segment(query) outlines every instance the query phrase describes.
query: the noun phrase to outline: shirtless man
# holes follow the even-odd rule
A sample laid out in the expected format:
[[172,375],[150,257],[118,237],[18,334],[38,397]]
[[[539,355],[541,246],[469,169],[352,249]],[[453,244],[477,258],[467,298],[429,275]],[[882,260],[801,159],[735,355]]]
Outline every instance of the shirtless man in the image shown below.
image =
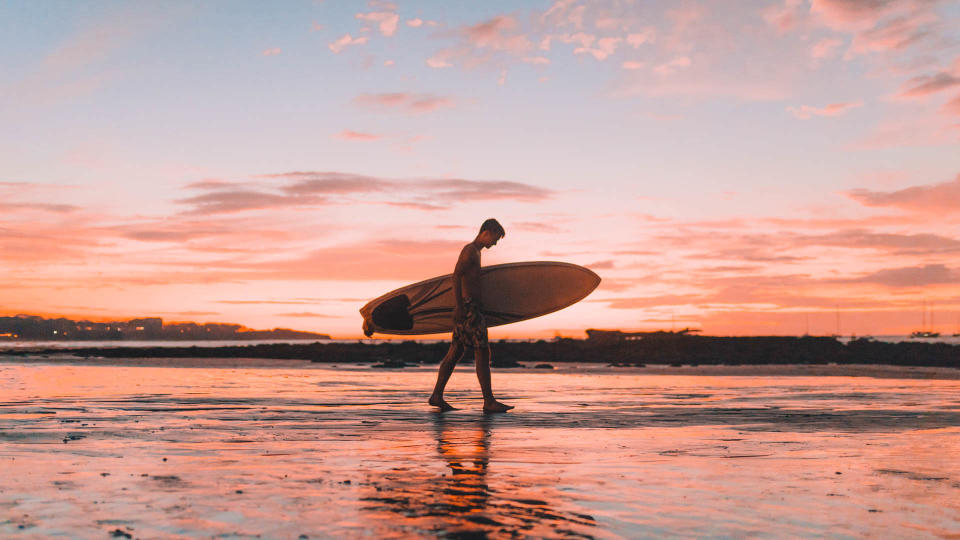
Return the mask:
[[453,316],[454,328],[451,345],[440,365],[436,384],[428,404],[438,407],[443,411],[456,409],[443,400],[443,393],[447,382],[455,366],[468,346],[474,348],[476,371],[484,399],[483,412],[505,412],[515,407],[498,402],[494,398],[491,386],[490,363],[491,355],[489,347],[486,324],[481,310],[480,301],[482,297],[480,287],[481,249],[493,247],[505,234],[503,227],[494,219],[488,219],[482,225],[479,233],[472,242],[464,246],[457,261],[453,276],[454,292],[456,304]]

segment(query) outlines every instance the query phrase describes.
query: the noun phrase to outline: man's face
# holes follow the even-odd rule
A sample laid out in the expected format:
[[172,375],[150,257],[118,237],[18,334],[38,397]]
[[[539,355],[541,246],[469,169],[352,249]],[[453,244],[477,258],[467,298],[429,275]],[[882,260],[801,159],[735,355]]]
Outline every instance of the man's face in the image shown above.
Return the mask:
[[496,245],[500,237],[497,235],[489,231],[484,231],[481,237],[484,247],[489,248]]

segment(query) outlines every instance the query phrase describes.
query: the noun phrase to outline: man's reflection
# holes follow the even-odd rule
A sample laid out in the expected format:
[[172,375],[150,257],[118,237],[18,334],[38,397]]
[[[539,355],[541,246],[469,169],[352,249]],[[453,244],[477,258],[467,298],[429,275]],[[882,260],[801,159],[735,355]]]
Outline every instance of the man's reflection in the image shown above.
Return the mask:
[[[368,520],[390,520],[387,529],[403,533],[429,533],[462,538],[485,538],[489,535],[504,536],[556,536],[590,538],[583,531],[596,525],[589,515],[556,511],[556,504],[542,500],[545,493],[554,492],[554,486],[536,486],[537,480],[513,473],[497,475],[497,486],[491,489],[489,475],[491,435],[501,418],[491,415],[469,418],[459,418],[445,414],[434,414],[431,420],[437,443],[435,447],[444,467],[399,467],[379,474],[368,483],[375,491],[362,499],[370,504],[366,507]],[[531,489],[536,492],[536,498],[529,497]]]

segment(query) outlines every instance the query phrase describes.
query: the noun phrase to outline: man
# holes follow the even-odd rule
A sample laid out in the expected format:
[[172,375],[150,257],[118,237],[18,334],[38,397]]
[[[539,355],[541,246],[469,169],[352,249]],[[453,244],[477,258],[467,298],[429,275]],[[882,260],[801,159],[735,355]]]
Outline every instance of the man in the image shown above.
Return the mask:
[[454,328],[451,344],[439,367],[437,380],[433,393],[429,399],[429,404],[438,407],[443,411],[455,409],[442,398],[445,386],[454,368],[468,346],[474,348],[476,371],[484,399],[483,411],[491,413],[505,412],[515,407],[498,402],[494,398],[491,387],[490,364],[491,354],[489,348],[487,330],[480,303],[482,297],[480,285],[481,249],[495,246],[499,239],[505,236],[505,231],[496,219],[488,219],[482,225],[478,234],[472,242],[463,247],[456,264],[453,276],[453,284],[456,303],[453,316]]

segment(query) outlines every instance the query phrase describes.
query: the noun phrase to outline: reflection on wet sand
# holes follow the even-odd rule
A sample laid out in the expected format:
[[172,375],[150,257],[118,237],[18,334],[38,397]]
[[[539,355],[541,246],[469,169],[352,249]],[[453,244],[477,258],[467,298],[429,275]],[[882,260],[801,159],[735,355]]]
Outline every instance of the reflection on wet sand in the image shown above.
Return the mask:
[[[0,537],[102,538],[116,532],[142,538],[226,538],[595,537],[948,537],[960,529],[960,453],[948,451],[960,442],[960,380],[956,377],[926,380],[893,377],[801,376],[801,367],[784,367],[781,372],[717,376],[715,371],[657,375],[649,369],[570,367],[565,371],[513,370],[502,377],[504,398],[519,406],[508,414],[485,416],[478,410],[474,380],[455,377],[447,395],[463,409],[439,415],[423,404],[436,372],[430,368],[387,372],[368,368],[334,369],[304,362],[264,365],[237,359],[217,368],[187,358],[174,365],[74,365],[0,362]],[[918,374],[904,367],[904,377]]]
[[436,438],[436,451],[443,468],[400,468],[372,474],[367,483],[372,492],[361,497],[372,520],[384,520],[390,522],[388,529],[398,533],[428,533],[457,538],[516,537],[562,536],[576,538],[592,538],[591,531],[596,525],[593,516],[560,510],[560,500],[549,501],[524,496],[524,480],[502,474],[496,487],[490,486],[491,440],[499,418],[493,415],[481,415],[478,419],[456,420],[444,412],[433,415],[433,428]]

